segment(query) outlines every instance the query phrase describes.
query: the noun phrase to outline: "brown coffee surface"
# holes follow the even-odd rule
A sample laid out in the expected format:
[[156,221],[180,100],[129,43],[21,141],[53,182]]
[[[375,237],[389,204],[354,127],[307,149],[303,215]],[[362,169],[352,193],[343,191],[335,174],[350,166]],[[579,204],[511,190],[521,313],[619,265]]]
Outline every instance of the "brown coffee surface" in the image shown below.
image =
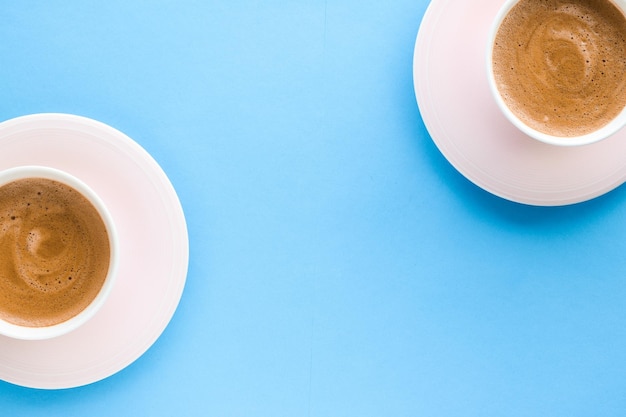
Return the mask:
[[521,0],[508,14],[497,33],[492,57],[495,77],[501,94],[508,107],[524,122],[539,131],[561,137],[573,137],[591,132],[605,125],[623,110],[626,103],[626,17],[608,0]]
[[80,193],[67,185],[48,179],[31,178],[16,181],[0,187],[0,317],[15,324],[33,327],[53,325],[68,320],[82,311],[95,298],[102,286],[109,268],[110,252],[108,235],[104,223],[94,206]]

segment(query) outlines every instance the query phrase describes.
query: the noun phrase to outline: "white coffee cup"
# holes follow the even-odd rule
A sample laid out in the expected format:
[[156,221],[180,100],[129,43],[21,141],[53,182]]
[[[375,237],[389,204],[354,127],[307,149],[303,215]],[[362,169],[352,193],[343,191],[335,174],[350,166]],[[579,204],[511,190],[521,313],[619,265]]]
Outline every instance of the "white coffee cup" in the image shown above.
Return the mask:
[[97,295],[81,312],[65,321],[57,324],[41,327],[33,327],[22,325],[18,325],[0,318],[0,335],[26,340],[37,340],[48,339],[62,335],[77,329],[91,319],[105,303],[114,285],[118,264],[118,238],[113,219],[100,197],[88,186],[84,182],[70,174],[54,168],[39,166],[21,166],[0,171],[0,187],[15,181],[28,178],[42,178],[56,181],[69,186],[82,194],[95,208],[103,221],[108,235],[110,252],[109,265],[108,271],[103,284]]
[[[577,146],[591,144],[609,137],[617,132],[626,125],[626,107],[624,107],[620,113],[606,124],[595,130],[589,133],[577,136],[556,136],[538,130],[530,126],[521,120],[506,104],[500,93],[498,85],[494,75],[494,69],[492,56],[496,37],[501,24],[512,8],[518,4],[521,0],[505,0],[494,20],[490,29],[487,45],[487,72],[488,82],[494,99],[497,105],[507,119],[516,127],[524,133],[532,138],[551,145],[568,146]],[[626,16],[626,0],[611,0],[612,3]]]

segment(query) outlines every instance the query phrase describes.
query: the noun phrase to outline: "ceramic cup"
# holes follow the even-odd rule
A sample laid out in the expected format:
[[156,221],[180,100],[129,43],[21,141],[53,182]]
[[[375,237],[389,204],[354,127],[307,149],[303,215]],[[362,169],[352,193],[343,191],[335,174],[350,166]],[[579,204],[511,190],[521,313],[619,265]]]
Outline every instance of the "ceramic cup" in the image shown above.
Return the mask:
[[[79,209],[92,213],[92,218],[100,217],[102,222],[98,222],[100,230],[103,222],[106,233],[100,233],[100,242],[108,242],[108,265],[103,263],[99,275],[104,279],[101,287],[94,287],[90,296],[83,301],[78,313],[58,323],[42,325],[28,322],[29,318],[17,323],[6,316],[0,318],[0,335],[23,340],[35,340],[48,339],[63,335],[76,329],[90,320],[105,303],[114,285],[118,263],[118,239],[113,219],[102,200],[92,189],[79,179],[65,172],[52,168],[40,166],[22,166],[0,171],[0,192],[3,187],[23,179],[43,179],[52,180],[66,185],[79,192],[95,208],[97,215],[91,210]],[[36,261],[28,260],[32,264],[42,259],[42,263],[36,266],[39,275],[33,273],[27,278],[22,278],[19,274],[10,279],[21,281],[29,281],[28,286],[20,281],[21,291],[34,292],[31,288],[43,288],[47,292],[48,285],[55,286],[58,279],[59,285],[63,285],[65,291],[70,285],[61,282],[61,278],[56,278],[54,283],[43,281],[50,280],[50,274],[46,275],[46,267],[58,253],[50,253],[58,250],[43,252],[48,238],[60,240],[58,231],[48,232],[46,223],[40,226],[31,222],[27,223],[26,218],[40,218],[27,211],[19,212],[14,216],[0,213],[0,224],[3,224],[0,237],[1,250],[8,252],[12,251],[16,246],[28,247],[28,251],[21,250],[29,256],[29,251],[39,256]],[[27,239],[7,237],[23,234],[14,230],[21,223],[27,225],[26,236],[42,235],[37,238],[33,238],[31,243],[24,243]],[[9,271],[18,269],[12,265],[19,262],[4,259],[0,265],[0,273],[5,274]],[[71,280],[74,273],[74,281],[67,281],[76,288],[80,288],[78,275],[76,271],[69,273],[65,271],[62,279]],[[57,215],[61,210],[51,208],[52,216]],[[23,204],[30,206],[30,199]],[[29,246],[40,245],[34,250]],[[6,285],[2,291],[15,295],[6,290]],[[41,238],[40,243],[32,243]],[[59,232],[67,234],[65,230]],[[18,310],[17,317],[21,314]]]
[[[524,122],[517,112],[512,110],[503,98],[503,90],[500,86],[494,74],[494,48],[497,35],[505,18],[518,3],[536,0],[505,0],[494,20],[490,29],[487,45],[487,76],[491,92],[496,103],[506,118],[515,126],[525,134],[539,141],[553,145],[568,146],[574,146],[585,145],[600,141],[614,134],[626,125],[626,106],[618,107],[617,113],[602,125],[582,134],[556,134],[530,126],[528,121]],[[580,60],[579,51],[571,52],[577,48],[584,53],[594,48],[594,45],[590,45],[584,39],[576,45],[566,45],[567,42],[573,43],[578,41],[574,36],[566,35],[567,30],[551,21],[539,22],[537,31],[552,31],[554,39],[540,45],[546,61],[553,59],[557,52],[568,51],[566,55],[559,57],[562,61],[551,61],[547,63],[553,66],[552,70],[558,75],[562,70],[558,65],[567,64],[568,60]],[[626,15],[626,0],[609,0],[620,11],[622,15]],[[580,24],[585,25],[585,13],[579,13],[581,20]],[[626,62],[626,51],[623,51],[621,60]],[[562,2],[557,6],[567,7],[568,1]],[[577,15],[569,10],[563,11],[573,16]],[[551,51],[550,48],[561,48],[562,51]],[[551,113],[544,109],[547,115],[543,118],[551,117]],[[520,50],[530,46],[519,44]],[[542,73],[543,81],[550,78]],[[607,95],[611,98],[610,94],[617,94],[609,92]],[[537,72],[544,71],[541,67]],[[582,3],[573,1],[570,3]],[[515,71],[519,70],[516,66]]]

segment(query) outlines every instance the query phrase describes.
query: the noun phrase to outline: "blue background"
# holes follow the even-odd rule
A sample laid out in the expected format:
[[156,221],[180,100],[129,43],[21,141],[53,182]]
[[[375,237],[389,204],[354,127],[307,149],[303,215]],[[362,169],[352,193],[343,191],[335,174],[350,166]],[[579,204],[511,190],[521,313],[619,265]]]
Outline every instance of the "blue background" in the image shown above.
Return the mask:
[[152,154],[170,177],[185,210],[190,236],[190,262],[186,288],[177,311],[163,335],[144,356],[114,376],[88,386],[65,390],[35,390],[0,382],[0,413],[4,416],[359,416],[569,416],[623,416],[626,409],[626,262],[626,194],[623,187],[593,201],[566,207],[530,207],[502,200],[474,186],[451,167],[431,142],[416,105],[412,82],[412,58],[415,36],[429,1],[283,0],[80,1],[5,1],[0,12],[0,120],[37,112],[67,112],[98,119],[128,134]]

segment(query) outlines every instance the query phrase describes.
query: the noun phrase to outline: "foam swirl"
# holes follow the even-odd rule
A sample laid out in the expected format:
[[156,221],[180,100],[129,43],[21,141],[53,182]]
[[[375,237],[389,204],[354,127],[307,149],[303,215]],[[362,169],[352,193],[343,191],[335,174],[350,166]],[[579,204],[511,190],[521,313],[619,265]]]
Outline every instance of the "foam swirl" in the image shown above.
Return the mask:
[[64,321],[80,312],[95,296],[101,287],[108,269],[109,255],[108,237],[105,227],[96,210],[83,196],[73,189],[55,181],[39,179],[25,179],[0,187],[0,317],[17,324],[32,326],[49,325]]
[[549,94],[559,94],[577,97],[588,95],[591,86],[600,71],[598,67],[599,56],[596,46],[600,40],[597,35],[587,23],[578,18],[567,13],[559,13],[544,22],[537,22],[538,26],[531,34],[526,53],[520,55],[520,64],[528,68],[530,74],[534,75],[536,83],[540,85]]
[[525,0],[513,8],[503,23],[496,38],[494,50],[494,73],[508,106],[523,120],[539,130],[559,136],[574,136],[584,134],[601,127],[617,115],[626,104],[625,62],[626,50],[626,20],[620,11],[608,0],[533,1]]
[[[15,267],[18,277],[31,289],[42,292],[53,293],[62,291],[72,284],[72,275],[84,267],[77,261],[89,259],[87,247],[82,246],[76,237],[80,237],[81,230],[77,225],[63,220],[68,214],[63,207],[57,206],[48,209],[52,212],[44,214],[21,216],[12,221],[8,238],[13,249],[13,257],[12,262]],[[68,229],[62,230],[58,229],[60,224],[65,224]]]

